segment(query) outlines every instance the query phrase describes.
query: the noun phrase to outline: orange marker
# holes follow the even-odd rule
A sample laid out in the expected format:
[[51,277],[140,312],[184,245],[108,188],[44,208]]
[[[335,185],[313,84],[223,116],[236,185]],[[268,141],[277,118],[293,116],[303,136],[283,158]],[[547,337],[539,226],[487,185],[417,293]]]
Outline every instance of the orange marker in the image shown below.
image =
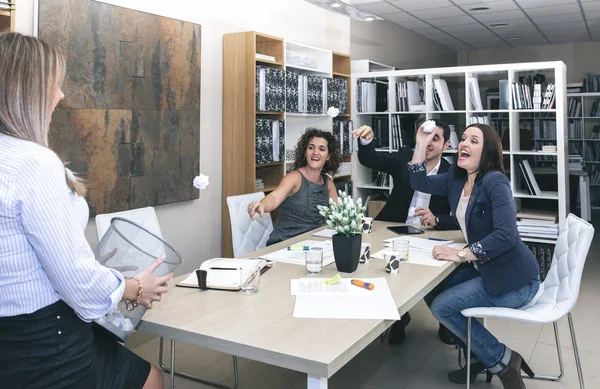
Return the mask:
[[358,280],[354,279],[352,281],[351,279],[351,284],[355,285],[356,286],[364,288],[369,290],[373,290],[374,288],[374,284]]

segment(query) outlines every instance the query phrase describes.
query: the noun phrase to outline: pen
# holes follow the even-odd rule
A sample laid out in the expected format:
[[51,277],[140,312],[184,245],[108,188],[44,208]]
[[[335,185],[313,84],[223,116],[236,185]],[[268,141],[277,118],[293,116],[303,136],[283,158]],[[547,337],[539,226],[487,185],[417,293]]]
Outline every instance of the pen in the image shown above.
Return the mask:
[[427,239],[430,239],[428,240],[437,241],[445,241],[445,239],[433,238],[431,237]]
[[311,247],[309,246],[288,246],[287,249],[289,251],[307,251],[311,250]]
[[369,290],[373,290],[374,288],[374,284],[358,280],[354,279],[352,279],[351,282],[353,285],[364,288]]

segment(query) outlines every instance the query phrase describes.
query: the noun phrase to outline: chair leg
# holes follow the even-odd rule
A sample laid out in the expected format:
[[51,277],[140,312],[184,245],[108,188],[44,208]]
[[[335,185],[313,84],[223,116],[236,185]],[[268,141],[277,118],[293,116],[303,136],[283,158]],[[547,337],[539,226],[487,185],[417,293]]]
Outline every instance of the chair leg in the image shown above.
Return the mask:
[[555,336],[557,351],[559,366],[559,376],[548,376],[535,374],[534,377],[530,377],[527,375],[522,373],[521,375],[523,378],[527,378],[531,379],[549,381],[558,381],[562,379],[564,375],[564,366],[560,342],[558,327],[557,322],[553,322],[553,327]]
[[[221,389],[237,389],[239,385],[239,375],[237,361],[237,356],[232,356],[233,361],[234,385],[232,386],[228,386],[210,381],[204,380],[188,374],[187,373],[179,372],[174,369],[169,368],[165,366],[163,360],[164,338],[160,336],[159,347],[159,367],[164,371],[170,374],[171,384],[171,389],[174,389],[174,377],[177,376],[181,377],[210,386]],[[171,367],[174,367],[175,347],[175,341],[171,339]]]
[[470,376],[471,344],[471,330],[472,318],[468,316],[467,329],[467,347],[466,366],[467,370],[466,379],[466,388],[469,389],[470,387]]
[[569,311],[568,316],[569,327],[572,341],[576,365],[579,379],[580,387],[581,389],[585,389],[580,358],[577,344],[576,340],[575,333],[572,316]]

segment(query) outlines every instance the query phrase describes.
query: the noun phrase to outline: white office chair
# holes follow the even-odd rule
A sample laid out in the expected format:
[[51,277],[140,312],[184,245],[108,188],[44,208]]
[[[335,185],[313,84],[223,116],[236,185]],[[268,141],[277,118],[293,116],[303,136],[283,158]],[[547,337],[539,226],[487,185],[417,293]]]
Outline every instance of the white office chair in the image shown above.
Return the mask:
[[533,379],[556,381],[563,377],[564,371],[558,331],[557,320],[567,315],[579,379],[580,387],[584,389],[584,383],[571,311],[577,301],[584,265],[594,234],[594,229],[592,225],[573,215],[569,214],[565,222],[561,225],[550,269],[535,298],[527,305],[519,309],[502,308],[498,307],[472,308],[463,310],[462,315],[468,318],[467,333],[467,382],[466,387],[470,388],[471,321],[473,317],[480,318],[499,318],[540,324],[553,323],[559,360],[560,374],[554,377],[534,375]]
[[[162,234],[156,213],[153,207],[146,207],[144,208],[136,209],[106,214],[97,215],[95,219],[97,228],[98,240],[100,241],[110,226],[111,220],[115,217],[121,217],[132,221],[140,225],[149,231],[162,238]],[[171,374],[171,388],[174,388],[174,375],[182,377],[214,387],[226,389],[236,389],[239,384],[239,377],[237,363],[237,357],[233,355],[234,386],[230,387],[209,381],[204,380],[191,375],[173,370],[165,366],[163,360],[164,338],[160,336],[159,341],[159,365],[162,370]],[[175,341],[171,339],[171,366],[174,366],[175,348]]]
[[262,191],[256,193],[227,197],[227,203],[229,211],[232,231],[232,238],[234,257],[239,257],[265,247],[268,239],[273,229],[273,225],[271,217],[269,213],[265,213],[263,219],[257,214],[254,221],[251,220],[247,209],[248,204],[254,201],[258,201],[266,197]]

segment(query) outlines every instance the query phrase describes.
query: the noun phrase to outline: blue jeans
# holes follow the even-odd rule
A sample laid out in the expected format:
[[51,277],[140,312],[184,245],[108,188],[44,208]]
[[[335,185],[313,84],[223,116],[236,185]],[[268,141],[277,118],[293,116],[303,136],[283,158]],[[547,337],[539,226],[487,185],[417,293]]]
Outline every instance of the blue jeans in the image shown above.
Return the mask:
[[[426,296],[424,300],[431,310],[434,317],[454,334],[458,345],[466,351],[467,333],[467,318],[462,315],[461,311],[468,308],[481,307],[496,307],[519,308],[529,303],[538,291],[540,283],[539,277],[531,283],[511,292],[497,296],[492,296],[486,291],[479,273],[471,265],[461,265]],[[472,354],[492,373],[497,373],[504,369],[510,359],[510,350],[495,337],[477,320],[472,320],[471,335],[471,346]]]

